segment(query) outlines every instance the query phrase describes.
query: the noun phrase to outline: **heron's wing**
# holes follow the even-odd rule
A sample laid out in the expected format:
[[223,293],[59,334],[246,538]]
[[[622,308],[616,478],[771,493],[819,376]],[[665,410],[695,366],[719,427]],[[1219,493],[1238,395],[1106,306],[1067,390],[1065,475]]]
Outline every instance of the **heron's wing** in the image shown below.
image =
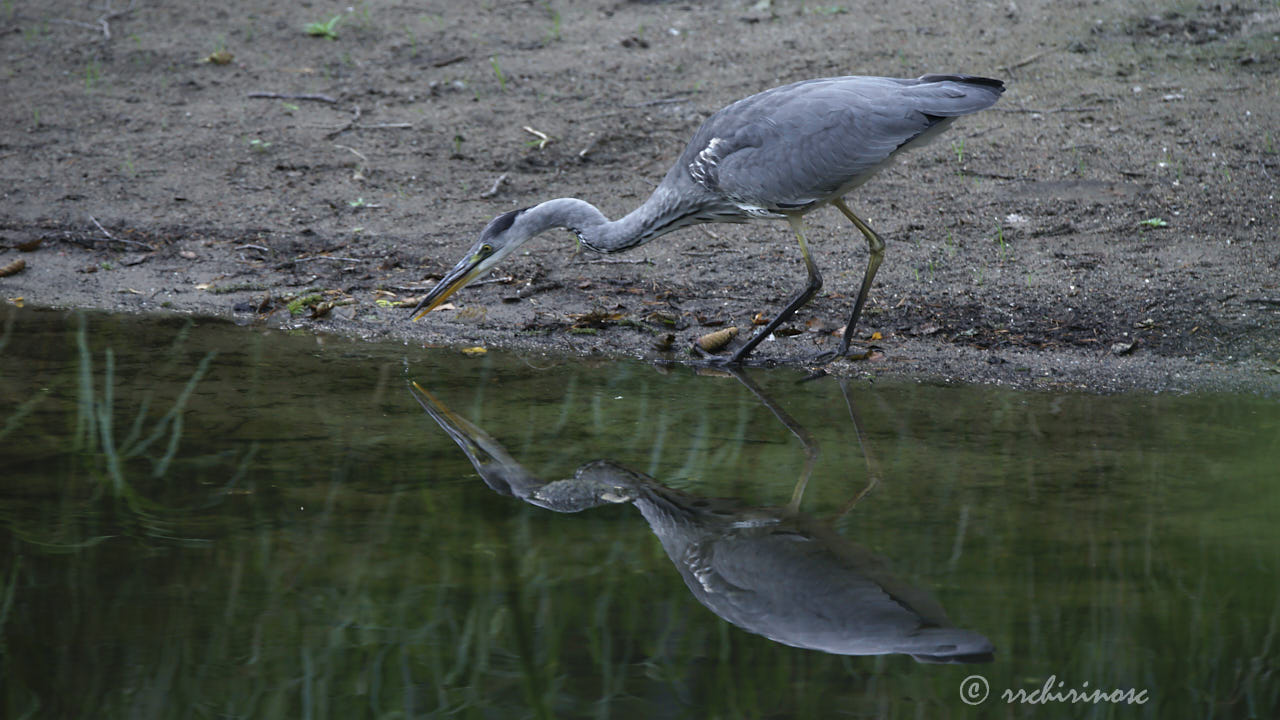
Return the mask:
[[777,88],[737,102],[708,119],[687,151],[689,172],[695,181],[739,204],[774,211],[796,210],[851,190],[887,163],[893,154],[951,118],[980,110],[993,104],[1004,88],[996,81],[960,76],[927,76],[913,80],[861,77],[815,80]]

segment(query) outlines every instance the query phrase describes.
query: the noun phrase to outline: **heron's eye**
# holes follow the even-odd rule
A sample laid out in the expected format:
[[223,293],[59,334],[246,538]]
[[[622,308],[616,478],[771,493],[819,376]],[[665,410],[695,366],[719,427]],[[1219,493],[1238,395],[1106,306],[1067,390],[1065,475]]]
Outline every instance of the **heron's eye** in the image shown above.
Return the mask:
[[478,254],[482,257],[487,257],[493,254],[493,248],[490,244],[485,244],[481,246]]

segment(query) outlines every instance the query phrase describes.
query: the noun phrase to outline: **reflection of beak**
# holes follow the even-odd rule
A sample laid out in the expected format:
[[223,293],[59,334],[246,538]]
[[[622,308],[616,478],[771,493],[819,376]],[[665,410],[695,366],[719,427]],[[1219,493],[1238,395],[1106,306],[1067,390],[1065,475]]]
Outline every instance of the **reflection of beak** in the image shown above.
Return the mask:
[[482,260],[480,256],[473,256],[460,262],[444,277],[438,283],[414,309],[412,317],[414,321],[419,320],[442,303],[455,292],[468,284],[480,274],[479,266]]

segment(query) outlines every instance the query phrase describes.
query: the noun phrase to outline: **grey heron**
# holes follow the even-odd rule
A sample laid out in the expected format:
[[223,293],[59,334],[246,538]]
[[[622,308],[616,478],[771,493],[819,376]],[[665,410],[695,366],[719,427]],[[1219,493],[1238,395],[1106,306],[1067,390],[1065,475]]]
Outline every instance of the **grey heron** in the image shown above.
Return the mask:
[[413,319],[420,319],[459,289],[480,277],[527,240],[554,227],[571,230],[587,248],[607,254],[639,246],[676,229],[700,223],[739,223],[758,218],[787,219],[795,233],[809,277],[803,289],[725,362],[738,365],[766,338],[818,293],[823,280],[807,244],[802,217],[827,203],[839,209],[865,237],[869,247],[868,262],[855,304],[837,350],[821,357],[824,361],[848,355],[855,327],[884,254],[884,240],[849,208],[843,197],[891,163],[901,152],[931,141],[957,118],[992,106],[1004,91],[1003,81],[978,76],[929,74],[913,79],[854,76],[808,80],[774,88],[735,102],[710,116],[698,129],[681,155],[644,204],[613,222],[592,204],[576,198],[560,198],[501,214],[488,223],[470,249],[413,310]]

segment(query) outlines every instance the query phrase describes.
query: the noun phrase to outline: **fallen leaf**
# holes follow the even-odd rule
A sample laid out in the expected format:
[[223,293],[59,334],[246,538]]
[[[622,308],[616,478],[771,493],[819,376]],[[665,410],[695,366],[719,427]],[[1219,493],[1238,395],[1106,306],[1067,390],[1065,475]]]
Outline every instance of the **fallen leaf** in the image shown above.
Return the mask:
[[19,308],[24,307],[24,296],[14,297],[8,298],[8,302]]
[[474,346],[472,347],[464,348],[460,351],[467,356],[478,356],[487,353],[487,348],[480,346]]

